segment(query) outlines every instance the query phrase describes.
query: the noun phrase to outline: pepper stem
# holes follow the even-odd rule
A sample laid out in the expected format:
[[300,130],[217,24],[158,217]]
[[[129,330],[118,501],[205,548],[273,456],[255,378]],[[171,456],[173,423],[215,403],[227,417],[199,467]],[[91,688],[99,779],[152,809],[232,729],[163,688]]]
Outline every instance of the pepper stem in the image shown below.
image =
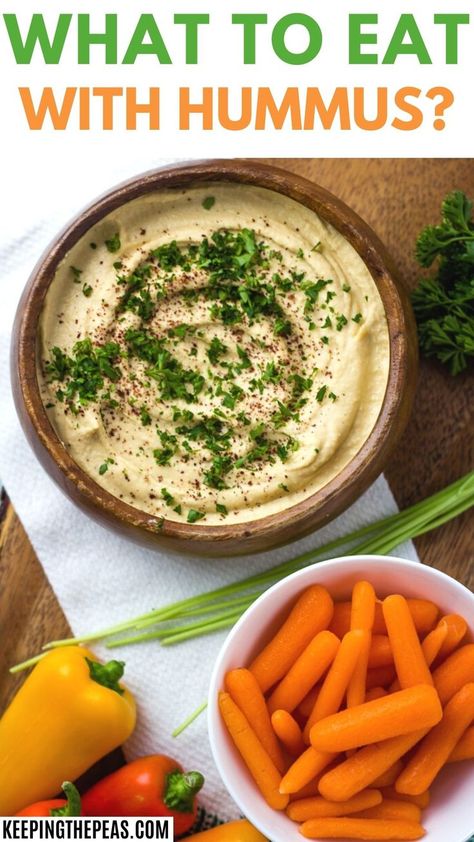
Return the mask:
[[181,813],[189,813],[193,811],[194,805],[194,798],[201,789],[204,784],[204,778],[202,774],[196,771],[184,773],[177,770],[166,775],[166,784],[165,789],[164,802],[168,808]]
[[118,682],[123,677],[125,663],[121,661],[112,660],[103,665],[86,657],[86,661],[89,667],[90,675],[91,679],[102,686],[112,690],[123,696],[124,691],[120,686]]
[[78,790],[72,782],[67,781],[62,784],[62,789],[67,799],[66,803],[63,807],[52,809],[49,814],[54,817],[75,817],[81,815],[81,799]]

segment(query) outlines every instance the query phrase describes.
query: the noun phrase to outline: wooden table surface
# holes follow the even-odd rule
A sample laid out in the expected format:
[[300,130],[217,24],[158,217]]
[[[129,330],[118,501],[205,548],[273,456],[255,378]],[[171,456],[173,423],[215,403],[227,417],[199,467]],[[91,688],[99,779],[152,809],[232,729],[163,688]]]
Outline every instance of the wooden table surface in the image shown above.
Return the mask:
[[[413,257],[414,241],[425,224],[438,221],[441,201],[448,191],[458,187],[474,198],[474,162],[470,160],[357,160],[279,159],[271,162],[301,174],[319,183],[347,202],[373,227],[392,253],[407,284],[414,286],[420,274]],[[385,472],[399,507],[414,503],[456,479],[473,467],[473,434],[474,378],[467,374],[454,378],[435,363],[422,360],[417,394],[411,422]],[[69,631],[67,622],[17,517],[5,497],[1,509],[0,555],[0,713],[22,678],[12,679],[8,673],[8,666],[36,653],[45,641],[67,635]],[[473,542],[474,518],[471,512],[416,541],[417,549],[423,562],[443,570],[470,587],[474,586]]]

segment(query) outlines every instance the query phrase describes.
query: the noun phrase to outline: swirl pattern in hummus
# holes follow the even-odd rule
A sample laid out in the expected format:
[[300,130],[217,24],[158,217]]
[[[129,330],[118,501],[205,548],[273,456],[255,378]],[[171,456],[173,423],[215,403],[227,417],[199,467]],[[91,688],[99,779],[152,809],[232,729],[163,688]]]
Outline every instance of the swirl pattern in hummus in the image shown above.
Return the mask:
[[55,430],[75,461],[97,482],[115,496],[144,511],[173,520],[216,524],[256,519],[285,509],[308,497],[335,477],[360,449],[373,428],[384,399],[389,367],[388,331],[382,302],[369,270],[346,239],[307,208],[275,192],[245,185],[215,183],[177,190],[159,191],[121,206],[84,235],[61,264],[48,290],[40,322],[37,368],[43,399]]

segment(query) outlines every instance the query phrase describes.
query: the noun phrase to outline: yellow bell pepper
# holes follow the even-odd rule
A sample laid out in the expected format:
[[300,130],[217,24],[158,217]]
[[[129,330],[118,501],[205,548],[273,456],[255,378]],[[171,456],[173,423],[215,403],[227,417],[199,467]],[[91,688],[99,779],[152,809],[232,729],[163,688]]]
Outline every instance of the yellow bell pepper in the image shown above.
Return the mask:
[[203,840],[203,842],[267,842],[266,837],[264,836],[246,820],[240,820],[221,825],[207,831],[204,831],[191,836],[188,842],[194,842],[198,840]]
[[135,703],[130,693],[118,683],[123,673],[123,663],[116,661],[101,665],[92,653],[78,645],[51,651],[40,660],[26,680],[0,720],[0,816],[12,816],[27,805],[53,796],[58,793],[64,780],[75,780],[96,762],[125,741],[134,729],[136,717]]

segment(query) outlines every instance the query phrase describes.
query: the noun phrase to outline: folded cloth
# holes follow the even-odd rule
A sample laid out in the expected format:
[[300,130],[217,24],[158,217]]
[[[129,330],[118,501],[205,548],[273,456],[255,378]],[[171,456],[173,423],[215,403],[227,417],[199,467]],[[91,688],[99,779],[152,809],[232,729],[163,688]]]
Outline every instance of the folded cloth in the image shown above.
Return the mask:
[[[0,430],[0,475],[75,636],[87,633],[135,616],[172,601],[223,585],[269,567],[397,510],[385,478],[380,477],[356,503],[328,527],[289,546],[234,561],[228,558],[209,559],[172,555],[164,551],[141,549],[93,522],[65,498],[39,465],[26,442],[17,419],[11,395],[8,363],[11,328],[18,299],[35,261],[56,231],[77,208],[67,205],[66,196],[62,207],[54,207],[54,195],[42,198],[41,212],[26,231],[11,224],[8,239],[0,243],[0,257],[2,268],[2,305],[0,309],[0,404],[2,411]],[[201,770],[207,779],[201,801],[209,813],[222,819],[236,818],[239,812],[225,791],[211,757],[206,731],[206,716],[202,716],[176,740],[170,734],[206,697],[210,673],[219,648],[225,636],[223,632],[163,649],[156,642],[115,650],[113,655],[126,661],[126,682],[137,698],[139,708],[138,727],[125,749],[129,758],[152,752],[164,752],[177,757],[185,767]],[[84,169],[84,195],[94,196],[97,188],[93,174]],[[418,559],[412,543],[397,548],[397,554],[407,558]],[[111,165],[107,172],[110,182],[129,175]],[[94,648],[103,657],[108,651],[99,645]]]

